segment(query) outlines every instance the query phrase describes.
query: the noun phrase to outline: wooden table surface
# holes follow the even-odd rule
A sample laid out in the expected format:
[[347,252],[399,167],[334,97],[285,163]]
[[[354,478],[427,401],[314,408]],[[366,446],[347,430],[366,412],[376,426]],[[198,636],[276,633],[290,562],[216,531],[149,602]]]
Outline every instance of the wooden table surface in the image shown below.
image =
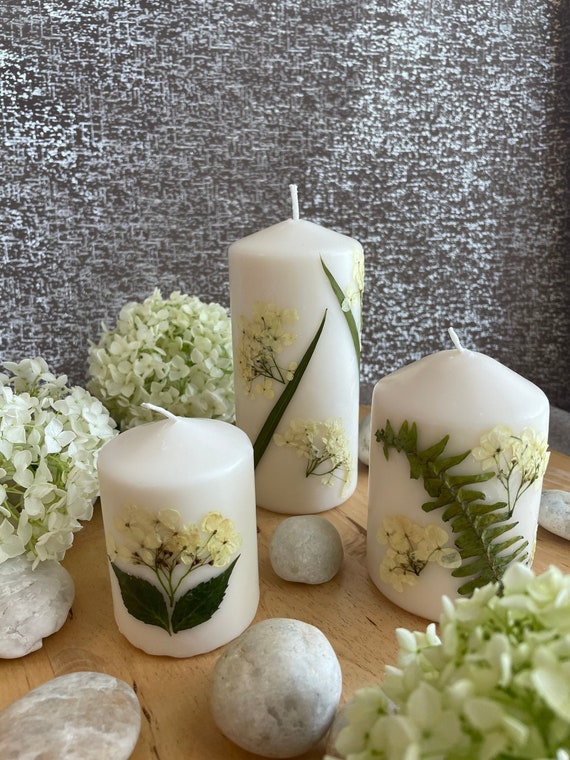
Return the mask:
[[[22,658],[0,661],[0,710],[33,688],[58,675],[84,670],[104,672],[122,679],[133,686],[140,701],[143,716],[141,734],[131,760],[234,760],[260,757],[237,748],[217,730],[209,711],[209,686],[212,670],[223,649],[188,659],[149,656],[130,645],[117,630],[114,621],[101,515],[98,504],[93,519],[77,534],[64,562],[76,585],[76,596],[69,618],[61,630],[45,640],[42,648]],[[341,663],[344,684],[342,701],[349,699],[357,688],[382,681],[385,664],[395,664],[397,651],[395,628],[402,626],[415,630],[425,630],[426,621],[402,610],[384,598],[369,579],[365,564],[365,537],[368,477],[367,468],[360,465],[358,489],[346,503],[324,514],[339,530],[344,543],[345,559],[342,570],[331,582],[317,586],[287,583],[275,575],[269,562],[268,545],[271,535],[284,516],[258,509],[261,598],[255,622],[272,617],[295,617],[317,626],[329,639]],[[538,572],[553,564],[570,573],[570,543],[540,528],[533,569]],[[553,452],[543,488],[570,490],[570,457]],[[306,760],[323,758],[325,740],[302,757]]]

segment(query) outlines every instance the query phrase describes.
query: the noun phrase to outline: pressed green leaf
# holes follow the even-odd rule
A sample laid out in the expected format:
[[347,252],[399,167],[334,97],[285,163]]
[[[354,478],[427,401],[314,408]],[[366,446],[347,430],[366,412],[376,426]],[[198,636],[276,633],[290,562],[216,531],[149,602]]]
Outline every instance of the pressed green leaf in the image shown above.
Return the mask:
[[254,451],[254,467],[256,467],[270,442],[275,431],[302,378],[316,347],[324,326],[327,314],[327,310],[325,310],[324,316],[314,337],[294,372],[292,380],[288,382],[268,416],[256,439],[253,447]]
[[142,578],[126,573],[115,564],[110,562],[118,581],[123,601],[127,610],[132,616],[146,624],[158,626],[171,634],[168,610],[165,598],[159,589],[151,583]]
[[[429,462],[436,459],[442,454],[447,444],[449,439],[448,434],[438,442],[427,449],[421,452],[419,455],[422,460],[426,462]],[[441,466],[444,463],[440,463]],[[435,465],[435,462],[432,463]]]
[[355,350],[358,367],[360,367],[360,339],[358,329],[353,314],[351,310],[346,311],[342,310],[342,305],[345,299],[345,295],[331,272],[321,257],[321,263],[324,271],[330,283],[334,293],[338,301],[345,318],[351,335]]
[[[470,452],[469,451],[462,454],[442,460],[430,462],[430,466],[434,473],[438,474],[444,470],[446,470],[463,462]],[[442,440],[447,444],[447,437]],[[457,476],[459,479],[467,476]],[[472,482],[472,478],[469,478],[468,482]],[[439,454],[435,452],[435,456],[439,456]],[[442,452],[445,447],[445,444],[441,450]],[[433,447],[437,452],[437,448]]]
[[190,629],[209,620],[218,609],[224,597],[232,572],[239,557],[238,555],[224,571],[217,576],[201,583],[192,588],[178,599],[174,607],[172,615],[172,629],[174,633]]
[[475,474],[470,476],[468,475],[446,475],[446,481],[450,486],[459,487],[466,485],[472,485],[470,484],[485,482],[496,476],[493,472],[484,472],[486,473]]

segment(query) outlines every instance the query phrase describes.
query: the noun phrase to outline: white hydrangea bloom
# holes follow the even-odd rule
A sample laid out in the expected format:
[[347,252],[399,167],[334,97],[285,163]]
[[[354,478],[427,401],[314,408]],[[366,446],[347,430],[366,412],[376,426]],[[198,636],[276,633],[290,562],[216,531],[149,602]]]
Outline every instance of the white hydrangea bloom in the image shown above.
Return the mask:
[[499,760],[568,760],[570,743],[570,577],[553,566],[537,577],[525,564],[515,563],[504,573],[502,594],[494,583],[477,589],[471,598],[445,599],[437,636],[432,623],[424,634],[401,629],[397,632],[400,649],[398,667],[387,667],[383,684],[358,691],[344,710],[347,725],[338,734],[335,748],[344,760],[398,760],[410,758],[417,760],[455,760],[459,758]]
[[98,494],[97,459],[101,446],[116,434],[115,424],[102,404],[81,387],[69,388],[65,375],[57,377],[50,373],[47,363],[40,357],[19,362],[4,362],[7,372],[0,374],[0,562],[23,554],[35,564],[44,560],[62,560],[67,549],[72,545],[74,533],[81,528],[81,521],[91,519],[94,501]]

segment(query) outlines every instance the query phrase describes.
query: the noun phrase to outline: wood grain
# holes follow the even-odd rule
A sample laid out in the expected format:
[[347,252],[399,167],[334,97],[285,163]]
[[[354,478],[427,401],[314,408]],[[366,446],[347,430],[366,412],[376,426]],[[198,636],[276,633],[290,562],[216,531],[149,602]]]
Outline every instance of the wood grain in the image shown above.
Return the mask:
[[[44,641],[43,648],[21,659],[0,661],[0,709],[52,677],[80,670],[100,671],[119,677],[134,687],[140,700],[143,716],[141,735],[131,760],[243,760],[257,756],[241,750],[223,737],[213,723],[208,706],[209,685],[212,670],[222,650],[182,660],[147,655],[130,645],[119,633],[114,622],[101,516],[98,506],[92,521],[79,533],[64,563],[76,583],[76,595],[69,619],[61,630]],[[283,516],[258,509],[261,598],[256,621],[272,617],[298,618],[319,627],[328,638],[338,655],[343,671],[343,700],[349,698],[357,688],[381,681],[385,665],[395,663],[397,651],[395,629],[402,626],[423,631],[427,622],[402,610],[384,598],[369,579],[365,564],[365,537],[368,479],[367,469],[361,465],[357,490],[346,503],[324,515],[338,528],[344,543],[345,561],[341,572],[329,583],[318,586],[292,584],[278,578],[271,568],[268,552],[269,539]],[[566,572],[570,572],[570,544],[540,528],[534,566],[537,572],[554,563]],[[553,451],[544,487],[570,490],[570,458]],[[304,760],[322,758],[325,741],[303,756]]]

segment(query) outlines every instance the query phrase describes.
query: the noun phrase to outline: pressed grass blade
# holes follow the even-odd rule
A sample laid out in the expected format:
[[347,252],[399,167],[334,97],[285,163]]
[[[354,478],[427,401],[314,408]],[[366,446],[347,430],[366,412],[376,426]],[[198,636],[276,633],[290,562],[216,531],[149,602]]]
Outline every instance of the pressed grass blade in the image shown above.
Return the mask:
[[355,349],[358,367],[360,367],[360,341],[357,326],[353,314],[351,310],[346,311],[342,310],[342,305],[345,299],[345,295],[331,272],[321,257],[321,263],[324,271],[329,281],[343,313],[345,317],[352,339]]
[[323,329],[328,311],[326,309],[321,322],[315,335],[294,372],[293,377],[287,384],[268,416],[256,439],[254,446],[254,467],[256,467],[261,459],[281,419],[299,384],[313,354]]

